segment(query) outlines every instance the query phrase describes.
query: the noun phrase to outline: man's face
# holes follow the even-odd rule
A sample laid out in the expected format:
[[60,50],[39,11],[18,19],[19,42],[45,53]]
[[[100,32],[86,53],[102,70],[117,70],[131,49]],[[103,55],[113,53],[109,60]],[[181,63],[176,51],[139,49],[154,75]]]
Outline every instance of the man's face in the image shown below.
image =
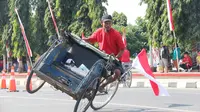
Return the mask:
[[185,59],[188,55],[186,54],[184,54]]
[[103,24],[102,25],[105,30],[105,31],[109,31],[111,29],[112,23],[111,21],[105,21],[101,23]]

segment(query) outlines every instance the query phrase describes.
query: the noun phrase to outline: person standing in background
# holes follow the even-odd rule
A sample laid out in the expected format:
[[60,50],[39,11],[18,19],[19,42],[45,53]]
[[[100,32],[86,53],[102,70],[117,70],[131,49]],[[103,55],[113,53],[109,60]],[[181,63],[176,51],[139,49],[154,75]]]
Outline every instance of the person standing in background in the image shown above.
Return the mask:
[[168,73],[168,69],[169,61],[168,61],[170,56],[168,47],[162,43],[161,44],[162,48],[160,50],[160,65],[163,69],[162,72]]
[[[180,49],[177,43],[174,47],[173,52],[172,61],[173,59],[173,64],[177,71],[178,71],[179,61],[181,58]],[[178,61],[177,59],[178,56]]]

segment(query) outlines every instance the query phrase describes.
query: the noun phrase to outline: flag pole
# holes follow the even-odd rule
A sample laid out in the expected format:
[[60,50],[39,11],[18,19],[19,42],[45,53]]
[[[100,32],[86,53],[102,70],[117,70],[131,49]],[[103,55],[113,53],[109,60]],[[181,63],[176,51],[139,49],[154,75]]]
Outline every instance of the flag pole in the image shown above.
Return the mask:
[[47,0],[49,9],[51,14],[54,26],[59,39],[60,39],[60,36],[58,28],[56,22],[53,12],[51,8],[51,6],[49,0]]
[[24,41],[26,46],[27,52],[29,59],[31,67],[33,66],[31,58],[32,56],[32,52],[30,47],[29,44],[28,40],[26,36],[25,30],[19,15],[18,12],[17,8],[15,8],[15,11],[17,15],[18,19],[18,20],[20,24],[21,31],[24,38]]
[[167,4],[168,16],[170,29],[173,33],[173,34],[175,41],[176,57],[177,65],[177,72],[179,72],[179,65],[178,52],[177,43],[177,39],[175,33],[174,29],[175,31],[173,20],[172,11],[171,7],[170,0],[166,0]]
[[179,72],[179,64],[178,53],[177,40],[175,33],[175,31],[173,31],[173,35],[175,39],[175,43],[176,55],[177,67],[177,72]]

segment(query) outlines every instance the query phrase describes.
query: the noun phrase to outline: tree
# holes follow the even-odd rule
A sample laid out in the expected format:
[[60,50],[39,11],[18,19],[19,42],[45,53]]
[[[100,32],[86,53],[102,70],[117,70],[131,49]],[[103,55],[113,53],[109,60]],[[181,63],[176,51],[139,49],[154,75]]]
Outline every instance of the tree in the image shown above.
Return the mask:
[[[198,13],[200,10],[199,8],[200,2],[199,0],[181,0],[183,1],[175,0],[171,1],[171,3],[173,15],[175,26],[176,37],[178,38],[178,41],[184,50],[192,49],[191,48],[193,43],[192,40],[200,38],[199,36],[200,32],[196,29],[199,29],[200,27],[198,18],[200,18],[200,14]],[[151,38],[154,44],[154,46],[159,46],[159,42],[163,41],[164,43],[168,45],[172,45],[174,39],[169,29],[169,23],[167,15],[167,7],[166,0],[141,0],[141,3],[145,3],[148,5],[145,18],[147,19],[147,26],[150,38]],[[187,49],[184,48],[183,45],[187,45]]]
[[145,48],[148,49],[148,41],[146,27],[146,23],[145,19],[144,19],[140,17],[139,16],[136,20],[136,25],[129,25],[126,27],[127,31],[126,31],[127,33],[126,34],[128,46],[128,49],[130,49],[131,53],[138,53],[142,50],[141,49]]
[[1,0],[0,3],[0,31],[2,32],[4,25],[8,23],[8,4],[7,0]]
[[0,39],[1,37],[0,46],[0,54],[4,55],[3,56],[3,63],[4,61],[3,65],[3,69],[6,69],[6,41],[5,41],[7,37],[4,36],[6,31],[7,31],[8,27],[7,26],[9,21],[8,20],[8,1],[6,0],[1,0],[0,3]]
[[126,29],[127,47],[130,50],[131,54],[140,52],[142,48],[148,48],[148,44],[147,31],[146,20],[140,17],[139,16],[136,20],[136,25],[127,24],[129,25],[127,25],[126,15],[125,15],[122,13],[120,14],[115,11],[112,15],[113,15],[113,28],[120,32],[122,34],[123,34],[123,30],[124,28]]
[[[52,23],[52,19],[49,8],[47,7],[45,11],[44,22],[45,28],[48,36],[56,34],[56,33],[53,22]],[[51,2],[51,5],[52,11],[55,7],[55,0],[51,0],[50,4]],[[53,10],[53,12],[55,16],[55,12]]]
[[116,12],[115,10],[112,15],[113,17],[113,24],[121,26],[127,26],[127,18],[125,14]]
[[103,3],[107,3],[107,0],[86,0],[87,5],[88,3],[89,11],[88,15],[92,21],[92,26],[91,24],[92,32],[93,32],[102,25],[100,23],[101,19],[102,15],[104,15],[106,12],[107,14],[106,9],[102,4]]
[[75,17],[74,15],[74,20],[70,26],[69,25],[69,30],[78,35],[81,35],[82,31],[83,32],[88,36],[98,28],[99,28],[101,24],[100,25],[100,20],[102,16],[102,15],[106,13],[106,8],[101,4],[103,3],[107,3],[107,0],[100,0],[102,1],[96,0],[79,0],[79,2],[77,2],[78,6],[76,13]]
[[24,27],[27,37],[28,41],[30,38],[30,9],[29,0],[18,0],[15,5],[15,0],[9,0],[9,6],[10,22],[12,26],[12,37],[11,41],[12,49],[12,57],[14,57],[18,58],[19,62],[19,72],[22,72],[23,70],[23,65],[22,58],[24,55],[25,57],[27,53],[26,50],[24,40],[21,33],[20,27],[17,16],[16,15],[14,11],[15,7],[19,8],[18,9],[19,14],[22,22],[24,26]]
[[32,49],[34,52],[34,54],[36,54],[40,55],[45,52],[46,49],[47,51],[47,43],[48,37],[45,27],[44,19],[45,13],[45,9],[47,8],[47,4],[46,0],[34,0],[34,2],[32,1],[31,5],[34,6],[32,10],[34,10],[34,12],[32,16],[31,15],[31,20],[32,28],[31,26],[32,31],[33,31],[31,36],[32,38],[30,40],[30,44],[32,45]]
[[83,1],[81,0],[56,0],[55,10],[55,14],[57,19],[58,27],[60,29],[67,29],[68,27],[71,23],[76,12],[77,4],[79,4],[79,2]]
[[91,34],[92,28],[91,30],[91,25],[92,21],[88,15],[89,11],[88,5],[83,1],[82,2],[80,5],[80,7],[77,11],[75,17],[74,15],[74,20],[70,26],[69,25],[69,30],[73,32],[71,33],[74,33],[80,36],[82,33],[83,33],[88,36]]

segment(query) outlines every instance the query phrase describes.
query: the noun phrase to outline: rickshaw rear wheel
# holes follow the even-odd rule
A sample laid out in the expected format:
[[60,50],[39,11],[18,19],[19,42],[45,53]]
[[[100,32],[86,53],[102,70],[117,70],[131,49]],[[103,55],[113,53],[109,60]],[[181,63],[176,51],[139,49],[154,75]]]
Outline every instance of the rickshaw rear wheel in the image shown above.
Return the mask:
[[26,85],[26,89],[28,93],[32,94],[36,92],[40,89],[42,88],[45,83],[45,81],[43,82],[36,88],[31,89],[30,86],[32,77],[34,73],[34,71],[32,69],[31,72],[29,76],[28,77]]
[[[91,82],[81,95],[78,99],[74,108],[74,112],[86,112],[89,107],[90,107],[91,103],[95,96],[97,92],[100,81],[99,78],[97,78],[92,81]],[[85,99],[89,101],[85,103],[86,102],[83,102],[81,101]],[[81,105],[84,105],[82,108]],[[82,110],[79,110],[80,109]]]

